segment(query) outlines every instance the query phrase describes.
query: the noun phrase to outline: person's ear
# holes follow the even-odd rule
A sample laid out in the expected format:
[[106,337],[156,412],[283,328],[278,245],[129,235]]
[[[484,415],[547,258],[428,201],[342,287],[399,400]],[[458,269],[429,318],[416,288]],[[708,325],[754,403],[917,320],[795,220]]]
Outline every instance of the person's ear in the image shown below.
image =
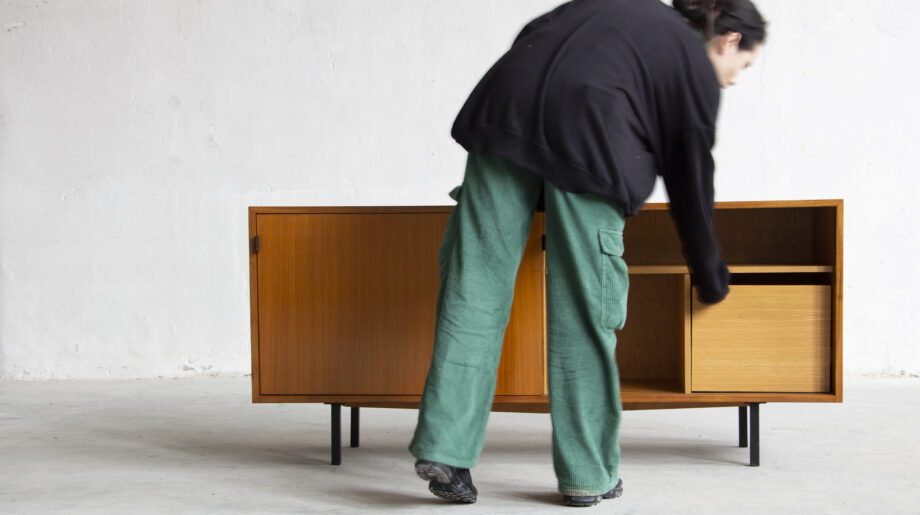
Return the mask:
[[723,35],[724,38],[723,43],[727,46],[726,50],[738,50],[742,36],[739,32],[732,31]]
[[738,50],[740,42],[742,37],[740,33],[736,32],[728,32],[726,33],[715,37],[709,42],[710,46],[714,45],[717,55],[726,55]]

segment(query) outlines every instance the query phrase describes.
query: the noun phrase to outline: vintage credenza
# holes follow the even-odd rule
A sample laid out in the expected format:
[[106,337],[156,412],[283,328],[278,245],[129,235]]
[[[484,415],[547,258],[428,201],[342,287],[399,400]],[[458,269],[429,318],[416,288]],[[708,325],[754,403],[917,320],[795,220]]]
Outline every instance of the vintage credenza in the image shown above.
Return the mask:
[[[739,445],[750,446],[751,465],[759,465],[759,405],[772,402],[842,402],[842,257],[843,200],[716,203],[714,223],[723,256],[732,273],[731,292],[725,301],[709,307],[698,302],[666,204],[650,204],[627,221],[624,238],[630,281],[627,324],[619,334],[616,355],[622,381],[622,401],[625,409],[648,409],[739,406]],[[417,408],[430,361],[439,280],[437,254],[451,207],[249,207],[253,402],[310,402],[331,404],[333,463],[340,463],[340,406],[351,406],[351,445],[358,446],[358,407]],[[536,213],[518,277],[513,308],[504,343],[493,410],[547,412],[543,213]]]

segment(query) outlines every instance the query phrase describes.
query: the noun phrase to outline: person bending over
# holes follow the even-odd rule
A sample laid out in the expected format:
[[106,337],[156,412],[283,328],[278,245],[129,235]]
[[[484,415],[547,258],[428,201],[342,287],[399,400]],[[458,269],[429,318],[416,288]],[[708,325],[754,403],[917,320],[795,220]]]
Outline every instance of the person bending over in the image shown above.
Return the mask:
[[589,506],[621,494],[619,431],[622,409],[618,371],[615,359],[616,332],[625,324],[629,271],[622,257],[625,218],[637,214],[651,192],[658,175],[662,176],[685,255],[703,303],[718,303],[729,293],[729,275],[713,233],[713,148],[721,88],[733,85],[740,71],[754,62],[766,38],[765,21],[750,0],[675,0],[672,7],[657,0],[574,0],[527,23],[510,48],[486,73],[461,109],[451,134],[469,153],[463,183],[452,195],[458,201],[449,218],[439,253],[440,288],[437,302],[434,348],[410,451],[417,460],[415,468],[435,495],[456,502],[475,503],[478,493],[469,474],[482,450],[505,329],[508,324],[516,277],[537,204],[545,209],[548,373],[554,469],[565,505]]

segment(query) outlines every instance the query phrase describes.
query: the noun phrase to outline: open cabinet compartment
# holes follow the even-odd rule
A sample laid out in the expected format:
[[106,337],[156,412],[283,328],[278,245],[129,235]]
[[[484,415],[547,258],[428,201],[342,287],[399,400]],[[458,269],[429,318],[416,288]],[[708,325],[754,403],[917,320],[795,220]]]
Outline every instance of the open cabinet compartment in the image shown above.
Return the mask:
[[840,206],[835,203],[801,203],[755,208],[737,203],[718,204],[712,221],[723,257],[732,273],[731,293],[724,301],[712,306],[701,304],[687,274],[680,240],[665,205],[656,205],[631,219],[624,234],[626,260],[631,270],[630,312],[617,354],[626,393],[629,387],[691,393],[798,393],[839,395],[838,364],[839,299],[835,302],[840,284]]
[[624,393],[689,393],[688,353],[689,345],[689,276],[685,274],[631,274],[626,326],[618,333],[616,356]]

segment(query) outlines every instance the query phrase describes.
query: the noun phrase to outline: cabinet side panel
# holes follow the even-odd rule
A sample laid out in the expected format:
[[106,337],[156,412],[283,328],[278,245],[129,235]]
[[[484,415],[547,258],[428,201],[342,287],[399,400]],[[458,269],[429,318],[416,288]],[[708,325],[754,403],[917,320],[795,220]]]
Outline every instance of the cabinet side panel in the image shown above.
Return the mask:
[[679,277],[680,287],[680,302],[681,310],[679,314],[678,325],[679,333],[683,339],[680,350],[680,360],[678,364],[680,371],[680,383],[685,393],[691,393],[692,389],[691,381],[692,373],[691,366],[692,356],[691,352],[692,316],[691,297],[692,291],[690,274],[685,274]]
[[833,386],[831,393],[842,394],[842,382],[841,326],[842,286],[842,243],[840,223],[842,223],[841,210],[842,205],[839,203],[835,206],[815,208],[814,231],[814,243],[816,259],[820,264],[832,266],[834,271],[832,283],[832,360],[834,364],[831,382]]
[[837,402],[843,402],[843,279],[844,211],[844,202],[841,198],[836,204],[835,229],[836,248],[835,255],[834,288],[833,326],[834,330],[833,341],[835,372],[833,381],[834,385],[834,392]]
[[251,364],[252,392],[253,402],[257,401],[261,393],[259,386],[259,350],[258,295],[258,258],[253,245],[253,239],[258,235],[257,216],[254,208],[250,207],[248,211],[249,225],[250,299],[251,350]]

